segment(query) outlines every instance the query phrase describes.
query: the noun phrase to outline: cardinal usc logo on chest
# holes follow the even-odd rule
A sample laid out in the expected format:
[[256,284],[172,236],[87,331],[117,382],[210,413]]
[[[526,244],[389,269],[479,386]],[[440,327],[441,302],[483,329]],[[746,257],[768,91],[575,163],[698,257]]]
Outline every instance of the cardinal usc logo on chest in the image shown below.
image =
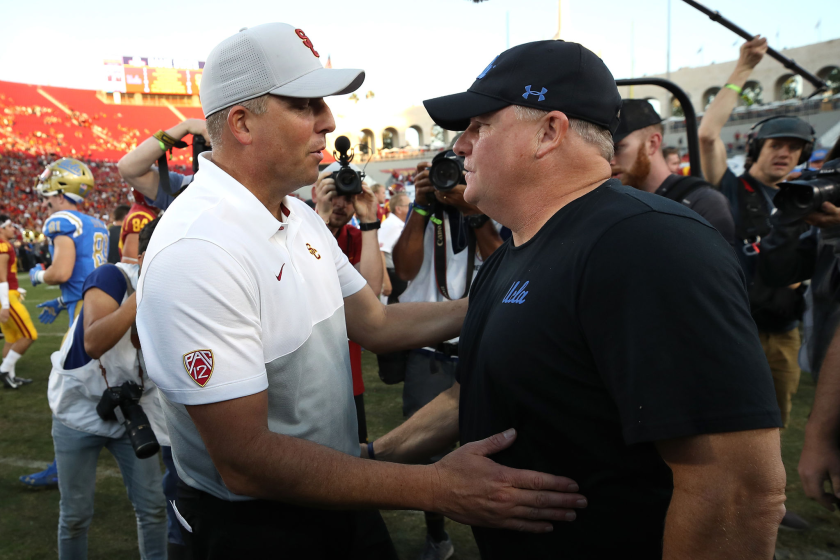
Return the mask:
[[183,356],[183,362],[185,369],[190,376],[200,387],[204,387],[207,383],[212,375],[214,367],[214,360],[212,350],[206,349],[189,352]]

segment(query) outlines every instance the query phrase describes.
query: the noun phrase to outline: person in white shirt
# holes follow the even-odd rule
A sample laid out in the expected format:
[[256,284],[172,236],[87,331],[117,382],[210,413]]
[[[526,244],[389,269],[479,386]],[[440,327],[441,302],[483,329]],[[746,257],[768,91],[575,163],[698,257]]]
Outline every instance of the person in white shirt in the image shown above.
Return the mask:
[[312,41],[303,30],[286,24],[270,23],[247,29],[221,42],[206,58],[200,97],[214,151],[201,154],[194,182],[166,211],[148,247],[138,290],[138,330],[150,376],[160,387],[176,465],[182,481],[176,505],[196,559],[239,557],[396,558],[395,551],[376,508],[432,510],[466,523],[538,532],[551,531],[553,522],[568,520],[581,497],[575,482],[563,477],[502,467],[486,457],[514,443],[513,429],[457,450],[436,465],[402,465],[360,459],[347,337],[376,352],[430,345],[458,334],[467,306],[464,300],[443,303],[383,306],[342,252],[322,219],[300,200],[287,195],[316,180],[327,134],[336,127],[323,96],[351,93],[363,83],[364,71],[323,69]]
[[384,256],[386,269],[392,288],[391,292],[387,297],[385,303],[396,303],[408,284],[396,275],[392,254],[394,246],[402,233],[410,204],[408,196],[403,192],[396,192],[390,199],[390,212],[383,222],[379,234],[379,240],[380,250]]

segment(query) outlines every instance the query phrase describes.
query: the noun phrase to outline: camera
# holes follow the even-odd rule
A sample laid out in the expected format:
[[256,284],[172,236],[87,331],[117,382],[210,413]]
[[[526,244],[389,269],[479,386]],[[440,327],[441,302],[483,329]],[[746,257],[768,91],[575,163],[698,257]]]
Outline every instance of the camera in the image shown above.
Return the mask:
[[198,170],[198,155],[203,152],[212,151],[212,147],[202,135],[193,135],[192,152],[192,165],[194,175]]
[[822,169],[815,171],[804,171],[799,178],[779,184],[780,190],[775,196],[773,201],[776,208],[772,218],[773,222],[782,225],[788,225],[804,219],[806,215],[818,210],[824,202],[830,202],[836,205],[840,200],[840,158],[825,163]]
[[97,414],[105,421],[117,421],[124,425],[137,458],[144,459],[150,457],[157,453],[160,447],[146,414],[139,403],[143,390],[140,386],[131,381],[126,381],[119,387],[110,387],[105,390],[96,408]]
[[333,179],[335,183],[336,194],[341,195],[355,195],[363,192],[362,185],[364,174],[356,171],[350,167],[350,163],[353,159],[354,155],[352,152],[348,155],[351,148],[350,140],[345,136],[339,136],[334,143],[338,155],[334,152],[340,166],[339,170],[331,174],[328,178]]
[[456,155],[454,151],[450,150],[438,154],[433,158],[429,176],[432,185],[439,191],[447,191],[452,189],[459,184],[466,184],[464,173],[464,157]]

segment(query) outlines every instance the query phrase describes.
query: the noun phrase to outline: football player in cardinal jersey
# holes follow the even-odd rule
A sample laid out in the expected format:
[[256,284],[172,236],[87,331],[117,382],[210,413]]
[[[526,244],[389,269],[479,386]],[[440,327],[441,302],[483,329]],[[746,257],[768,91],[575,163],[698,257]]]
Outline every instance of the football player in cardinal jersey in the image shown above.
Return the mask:
[[11,242],[19,235],[17,229],[8,216],[0,214],[0,305],[0,330],[3,334],[5,342],[3,349],[3,361],[0,365],[0,375],[4,388],[16,389],[22,385],[31,383],[31,379],[20,378],[15,375],[15,364],[37,338],[38,334],[27,310],[21,302],[21,295],[17,277],[17,262],[15,248]]

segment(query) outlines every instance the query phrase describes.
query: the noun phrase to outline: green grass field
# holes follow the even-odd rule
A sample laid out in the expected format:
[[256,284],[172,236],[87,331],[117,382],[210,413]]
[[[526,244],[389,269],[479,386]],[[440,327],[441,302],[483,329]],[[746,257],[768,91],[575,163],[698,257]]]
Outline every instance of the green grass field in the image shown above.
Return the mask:
[[[0,560],[51,559],[57,556],[56,536],[59,494],[57,490],[32,490],[19,483],[18,477],[39,470],[54,458],[50,433],[51,417],[46,397],[50,353],[58,349],[69,320],[66,313],[50,327],[37,323],[35,304],[58,296],[58,289],[40,286],[30,289],[25,303],[39,328],[39,339],[17,365],[18,376],[34,378],[34,383],[16,391],[0,390]],[[788,508],[800,514],[813,524],[813,530],[805,533],[780,532],[777,553],[779,559],[840,559],[840,514],[827,512],[803,495],[796,470],[806,418],[813,400],[814,388],[809,375],[803,375],[801,387],[794,403],[791,427],[783,434],[783,455],[788,474]],[[106,450],[100,458],[94,518],[89,535],[89,555],[90,559],[138,558],[135,519],[115,462]],[[375,356],[363,353],[369,433],[374,439],[401,423],[401,385],[387,387],[378,380]],[[422,512],[383,512],[401,558],[412,560],[419,554],[424,542],[424,524]],[[465,560],[479,557],[469,528],[447,520],[447,528],[455,543],[457,559]],[[29,286],[28,277],[24,273],[20,277],[22,287]]]

